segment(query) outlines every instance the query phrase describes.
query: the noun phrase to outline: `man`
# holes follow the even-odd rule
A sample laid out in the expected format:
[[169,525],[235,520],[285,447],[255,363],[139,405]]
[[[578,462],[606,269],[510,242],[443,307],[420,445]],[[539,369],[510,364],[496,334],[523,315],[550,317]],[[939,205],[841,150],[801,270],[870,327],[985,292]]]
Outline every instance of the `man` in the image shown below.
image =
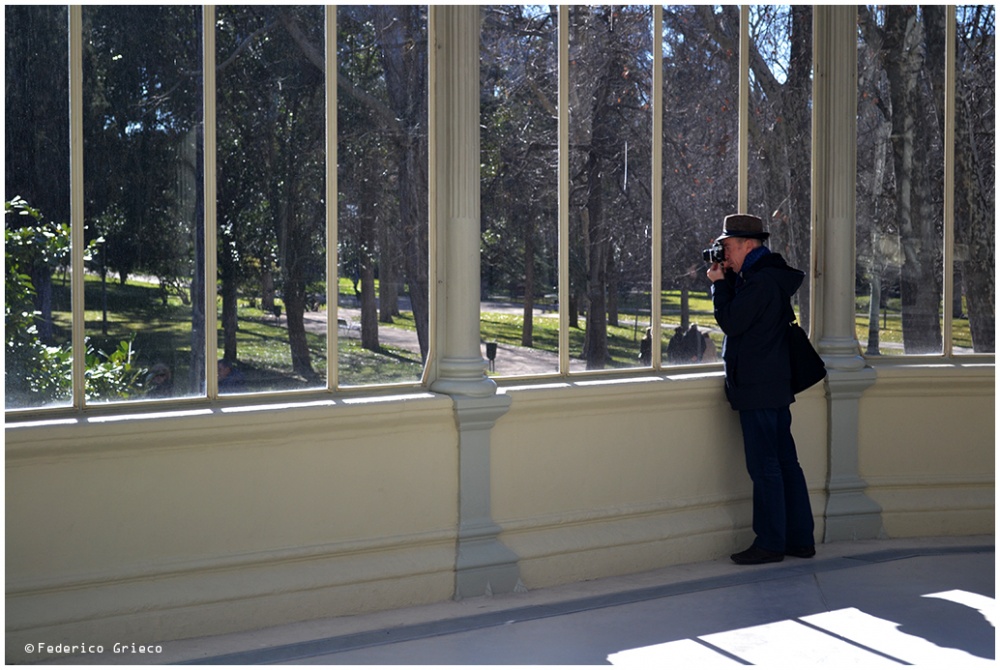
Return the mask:
[[723,233],[716,241],[723,246],[724,260],[711,266],[706,274],[711,281],[715,317],[725,336],[722,353],[724,363],[726,395],[733,409],[738,411],[744,440],[746,465],[753,484],[753,528],[756,538],[749,548],[730,557],[738,564],[760,564],[782,561],[785,555],[807,558],[814,556],[813,519],[805,479],[798,461],[791,429],[790,404],[795,400],[791,388],[787,328],[793,314],[790,300],[804,279],[804,273],[788,266],[780,254],[772,253],[763,243],[769,236],[758,216],[735,214],[725,217]]

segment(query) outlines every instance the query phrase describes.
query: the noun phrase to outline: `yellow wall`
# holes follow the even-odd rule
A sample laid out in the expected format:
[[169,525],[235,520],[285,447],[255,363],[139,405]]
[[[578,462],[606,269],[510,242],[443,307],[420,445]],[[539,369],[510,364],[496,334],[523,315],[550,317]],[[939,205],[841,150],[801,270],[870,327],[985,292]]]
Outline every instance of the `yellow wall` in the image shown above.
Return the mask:
[[[443,395],[417,394],[407,397],[331,402],[307,406],[137,418],[126,421],[76,421],[69,425],[6,427],[6,550],[8,651],[42,640],[99,643],[123,639],[149,642],[243,630],[308,619],[447,600],[454,591],[458,485],[458,438],[452,401]],[[528,589],[721,557],[750,541],[750,485],[745,472],[738,422],[722,396],[720,373],[620,381],[608,380],[507,388],[512,406],[491,433],[492,511],[504,544],[518,555],[522,582]],[[994,476],[993,365],[879,369],[877,383],[862,396],[858,462],[870,496],[882,506],[884,529],[891,536],[992,533]],[[822,387],[815,387],[793,404],[793,427],[822,539],[827,472],[827,404]]]
[[861,476],[869,486],[869,495],[883,508],[882,519],[887,534],[892,537],[993,533],[995,513],[995,374],[993,365],[951,365],[895,366],[877,367],[877,384],[864,394],[860,407],[859,466]]

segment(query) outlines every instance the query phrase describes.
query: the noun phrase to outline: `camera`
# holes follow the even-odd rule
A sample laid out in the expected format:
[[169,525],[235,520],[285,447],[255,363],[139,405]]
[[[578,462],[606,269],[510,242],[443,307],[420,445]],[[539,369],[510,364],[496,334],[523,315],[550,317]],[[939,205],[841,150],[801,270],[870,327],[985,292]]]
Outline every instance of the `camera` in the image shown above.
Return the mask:
[[724,248],[720,242],[716,242],[709,248],[703,250],[703,259],[709,263],[722,263],[725,259]]

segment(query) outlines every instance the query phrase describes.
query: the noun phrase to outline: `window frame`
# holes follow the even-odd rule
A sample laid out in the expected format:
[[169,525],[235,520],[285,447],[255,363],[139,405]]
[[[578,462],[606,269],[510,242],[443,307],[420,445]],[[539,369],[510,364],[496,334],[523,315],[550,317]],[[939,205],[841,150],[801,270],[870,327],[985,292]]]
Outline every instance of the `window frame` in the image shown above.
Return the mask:
[[[215,361],[218,355],[216,338],[206,338],[206,395],[190,398],[89,403],[85,399],[84,279],[76,273],[71,280],[72,322],[72,401],[66,406],[4,409],[6,417],[22,421],[37,416],[52,418],[83,412],[95,416],[144,413],[163,410],[187,411],[215,405],[226,406],[323,399],[345,396],[378,396],[408,390],[426,393],[434,366],[437,225],[432,198],[428,218],[431,261],[428,265],[431,315],[429,326],[432,346],[420,381],[340,387],[336,299],[329,303],[327,313],[326,389],[272,391],[220,396]],[[570,371],[569,335],[569,23],[569,5],[558,5],[558,183],[559,371],[537,375],[538,379],[649,375],[650,366],[613,370]],[[72,267],[84,267],[83,166],[83,32],[81,4],[68,6],[70,127],[70,226]],[[337,295],[338,278],[337,128],[337,102],[337,6],[325,6],[326,114],[326,273],[327,295]],[[946,15],[945,172],[943,240],[944,304],[949,305],[954,294],[954,218],[956,7],[948,6]],[[216,249],[216,182],[215,7],[202,6],[205,146],[205,249]],[[660,186],[652,192],[652,287],[662,285],[663,86],[662,29],[663,5],[653,5],[653,44],[662,49],[653,64],[652,181]],[[740,5],[738,179],[740,208],[745,210],[748,196],[747,184],[749,103],[749,5]],[[938,362],[976,363],[995,360],[995,354],[955,354],[953,350],[952,316],[949,309],[942,309],[943,353],[874,359],[880,363],[923,364]],[[653,347],[651,367],[654,374],[720,370],[720,363],[676,367],[663,365],[661,347]],[[216,281],[206,281],[206,332],[215,333],[218,327]],[[654,289],[650,304],[654,343],[662,341],[662,303]],[[432,148],[435,141],[434,90],[430,89],[428,132]],[[217,258],[209,252],[204,260],[206,277],[217,277]],[[428,19],[428,44],[435,44],[434,21]],[[431,48],[427,62],[433,73],[436,62]],[[434,190],[433,155],[431,151],[430,188]],[[815,235],[810,242],[813,258],[817,257]],[[874,358],[859,354],[870,365]],[[495,377],[502,382],[517,378]]]

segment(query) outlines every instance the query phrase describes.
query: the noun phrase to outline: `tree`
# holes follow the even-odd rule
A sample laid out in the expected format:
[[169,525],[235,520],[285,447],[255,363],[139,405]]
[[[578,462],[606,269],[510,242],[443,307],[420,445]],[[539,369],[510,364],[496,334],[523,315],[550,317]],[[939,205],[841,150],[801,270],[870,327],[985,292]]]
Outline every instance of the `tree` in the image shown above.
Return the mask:
[[571,225],[579,231],[578,261],[575,287],[584,291],[587,320],[582,356],[590,369],[602,369],[609,361],[607,339],[609,270],[613,271],[615,255],[629,237],[624,228],[626,217],[614,215],[625,211],[636,217],[649,216],[648,186],[638,199],[626,189],[626,184],[642,183],[633,173],[631,182],[626,179],[626,146],[633,146],[638,155],[648,154],[650,110],[643,55],[650,52],[650,19],[649,8],[611,7],[580,7],[571,12],[570,39],[570,59],[578,66],[570,70],[571,155],[570,159],[571,187],[570,210]]
[[[871,237],[870,252],[875,259],[866,271],[872,286],[871,320],[877,315],[876,297],[897,285],[901,301],[904,348],[907,353],[939,353],[942,348],[941,320],[943,235],[944,47],[944,7],[888,6],[877,12],[864,7],[859,10],[859,26],[864,45],[872,53],[870,64],[862,71],[861,111],[867,104],[872,120],[865,122],[871,127],[883,126],[873,146],[889,148],[888,169],[881,171],[882,158],[865,159],[873,143],[861,144],[858,164],[865,165],[871,159],[877,184],[872,188],[869,180],[859,180],[859,189],[869,189],[884,214],[873,219],[875,227],[858,235],[863,241]],[[957,275],[955,290],[965,294],[975,351],[994,350],[994,234],[992,113],[982,113],[993,100],[993,13],[991,8],[969,8],[960,10],[955,161],[955,220]],[[869,338],[869,352],[878,350],[874,333]],[[971,95],[981,104],[972,108],[967,102]],[[877,200],[882,191],[890,197]]]
[[533,316],[537,294],[555,290],[557,282],[557,249],[555,233],[557,229],[557,91],[556,16],[554,10],[516,5],[485,7],[482,35],[481,81],[482,211],[482,288],[485,295],[501,291],[516,299],[523,296],[522,346],[533,346]]
[[[312,366],[304,322],[308,284],[323,276],[325,237],[324,177],[325,165],[325,103],[322,50],[314,47],[322,42],[322,7],[297,8],[245,6],[221,8],[218,15],[219,89],[223,104],[220,113],[219,144],[232,150],[220,155],[220,174],[242,181],[220,202],[219,219],[225,222],[225,241],[258,239],[249,230],[263,225],[273,243],[281,273],[282,292],[293,372],[310,382],[318,377]],[[265,245],[256,243],[246,251],[261,254]],[[226,277],[227,261],[220,264]],[[223,288],[224,298],[232,289]],[[231,254],[232,245],[222,249]],[[260,258],[262,266],[270,259]]]
[[995,347],[995,114],[995,6],[987,5],[959,8],[956,110],[955,234],[957,259],[962,282],[956,282],[956,294],[961,286],[967,302],[969,322],[975,352],[993,353]]
[[[67,7],[49,6],[7,5],[5,9],[6,29],[5,58],[5,190],[8,198],[19,197],[47,215],[50,221],[69,222],[69,176],[68,72],[66,67],[67,41]],[[52,270],[47,264],[31,266],[32,299],[38,315],[37,326],[41,341],[53,344],[52,299]]]

